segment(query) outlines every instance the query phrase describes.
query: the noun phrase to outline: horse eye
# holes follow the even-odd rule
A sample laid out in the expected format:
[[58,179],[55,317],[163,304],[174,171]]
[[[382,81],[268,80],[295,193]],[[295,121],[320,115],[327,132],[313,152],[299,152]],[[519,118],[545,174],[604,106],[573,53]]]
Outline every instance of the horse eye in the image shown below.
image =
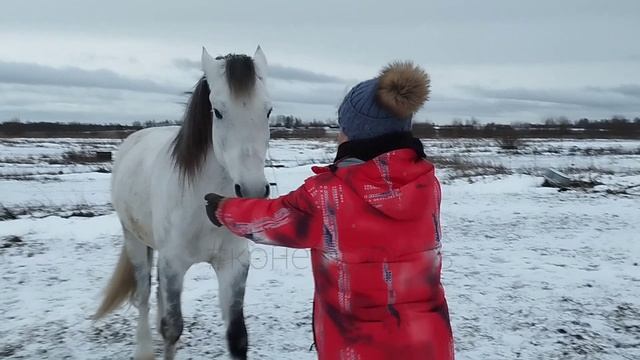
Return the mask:
[[214,108],[214,113],[217,119],[222,119],[223,117],[219,110],[218,110]]
[[273,108],[270,108],[267,114],[267,118],[269,118],[272,112]]

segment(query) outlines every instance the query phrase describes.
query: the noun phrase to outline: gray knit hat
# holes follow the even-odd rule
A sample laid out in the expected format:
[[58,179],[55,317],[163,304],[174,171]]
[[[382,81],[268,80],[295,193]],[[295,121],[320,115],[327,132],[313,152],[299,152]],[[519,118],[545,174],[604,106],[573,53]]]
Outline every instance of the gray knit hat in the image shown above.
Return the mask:
[[413,114],[418,111],[428,99],[430,80],[428,75],[424,70],[410,62],[396,62],[385,66],[378,77],[360,83],[350,90],[344,99],[338,111],[339,119],[339,124],[343,133],[351,140],[372,138],[391,133],[409,131],[411,127]]

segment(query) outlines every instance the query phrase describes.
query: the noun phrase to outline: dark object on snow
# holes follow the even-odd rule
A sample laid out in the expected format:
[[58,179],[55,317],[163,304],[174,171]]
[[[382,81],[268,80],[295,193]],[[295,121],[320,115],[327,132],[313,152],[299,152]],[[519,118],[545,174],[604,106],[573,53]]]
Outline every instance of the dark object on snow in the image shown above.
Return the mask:
[[112,161],[112,152],[108,151],[100,151],[96,152],[96,160],[99,162],[108,162]]
[[516,131],[509,126],[510,131],[505,131],[503,135],[496,138],[496,141],[499,147],[503,150],[518,150],[522,146],[522,142],[519,137]]
[[113,172],[109,169],[105,167],[100,167],[96,169],[95,172],[100,173],[109,173]]
[[100,162],[111,162],[112,158],[112,153],[109,151],[86,151],[82,150],[78,151],[72,150],[64,153],[61,160],[57,160],[62,162],[51,162],[56,160],[52,158],[48,163],[67,164],[86,164]]
[[14,236],[9,236],[5,237],[2,239],[2,243],[0,244],[0,248],[9,248],[23,245],[23,240],[18,236],[12,235]]
[[548,187],[566,188],[571,186],[572,179],[566,175],[560,172],[551,169],[547,169],[544,173],[545,183],[542,185]]
[[14,220],[18,218],[16,214],[11,210],[4,206],[0,206],[0,221],[7,220]]
[[544,175],[545,180],[542,186],[547,187],[551,187],[558,188],[562,191],[567,190],[573,188],[592,188],[598,185],[602,184],[593,180],[589,181],[585,181],[573,179],[567,175],[555,170],[551,169],[546,169]]

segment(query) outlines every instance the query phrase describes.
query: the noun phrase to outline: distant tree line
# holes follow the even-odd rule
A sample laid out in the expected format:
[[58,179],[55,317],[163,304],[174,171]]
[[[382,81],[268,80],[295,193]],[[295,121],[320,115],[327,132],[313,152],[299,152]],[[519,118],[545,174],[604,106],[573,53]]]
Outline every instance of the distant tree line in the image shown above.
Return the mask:
[[288,129],[311,128],[322,128],[324,127],[337,128],[337,124],[335,120],[329,119],[322,121],[315,119],[305,122],[302,118],[291,115],[278,115],[273,118],[270,122],[270,126],[273,128],[284,128]]
[[[513,139],[538,137],[543,138],[640,138],[640,116],[632,120],[617,116],[609,119],[592,120],[584,118],[572,121],[565,117],[549,118],[542,123],[513,123],[509,125],[492,123],[482,124],[474,118],[463,121],[456,118],[450,125],[436,125],[432,123],[414,123],[413,130],[415,135],[422,138],[496,138],[508,145]],[[95,137],[99,136],[116,137],[125,137],[132,132],[143,128],[176,125],[181,125],[180,121],[171,120],[135,122],[130,125],[114,124],[98,124],[43,122],[23,122],[18,119],[13,119],[0,124],[0,136],[17,137]],[[333,135],[338,127],[335,121],[330,119],[324,121],[314,120],[306,123],[299,117],[288,115],[277,115],[270,120],[272,136],[288,138],[321,138]]]
[[183,123],[182,122],[181,120],[164,120],[162,121],[150,120],[145,122],[135,121],[132,123],[132,127],[139,129],[144,128],[154,127],[171,126],[179,126]]
[[591,120],[586,118],[572,121],[565,117],[546,119],[543,124],[527,123],[514,123],[509,125],[492,123],[482,124],[474,118],[465,121],[455,120],[449,125],[437,125],[430,123],[415,123],[412,130],[416,136],[423,138],[533,138],[560,138],[564,137],[571,138],[640,138],[640,117],[630,120],[623,117],[614,117],[610,119]]
[[74,134],[78,134],[78,137],[88,133],[101,132],[130,132],[142,128],[130,125],[114,124],[95,124],[73,123],[45,122],[22,122],[16,118],[6,122],[0,123],[0,135],[14,137],[20,136],[39,137],[54,136],[63,137],[75,137]]

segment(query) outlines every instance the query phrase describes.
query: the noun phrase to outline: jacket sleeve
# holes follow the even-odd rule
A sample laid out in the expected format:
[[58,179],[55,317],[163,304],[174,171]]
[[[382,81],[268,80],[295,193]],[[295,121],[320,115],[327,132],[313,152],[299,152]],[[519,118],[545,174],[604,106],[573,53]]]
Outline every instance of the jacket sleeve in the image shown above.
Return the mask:
[[216,214],[221,223],[233,233],[258,243],[295,248],[316,248],[320,246],[321,240],[321,219],[311,196],[304,185],[291,193],[275,199],[248,199],[234,198],[225,200],[219,208]]

